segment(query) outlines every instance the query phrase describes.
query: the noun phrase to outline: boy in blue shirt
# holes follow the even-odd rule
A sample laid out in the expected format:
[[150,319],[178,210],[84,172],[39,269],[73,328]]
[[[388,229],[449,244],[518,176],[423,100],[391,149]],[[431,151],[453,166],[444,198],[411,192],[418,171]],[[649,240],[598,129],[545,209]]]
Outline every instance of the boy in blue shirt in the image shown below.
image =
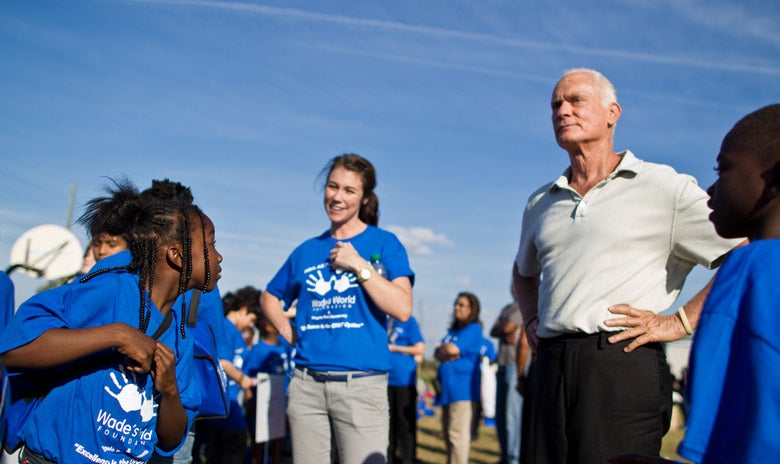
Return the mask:
[[775,459],[780,455],[780,316],[777,309],[780,293],[777,277],[780,266],[780,137],[780,103],[762,108],[741,119],[724,138],[717,160],[718,179],[708,190],[712,221],[719,235],[729,238],[748,237],[751,243],[732,252],[719,271],[698,323],[689,365],[689,394],[691,401],[690,415],[686,435],[678,450],[681,455],[696,462],[724,462],[757,463]]
[[[689,362],[688,393],[690,400],[690,411],[686,434],[678,449],[680,455],[696,463],[760,463],[776,461],[780,453],[780,314],[777,309],[780,293],[777,277],[780,267],[780,104],[773,104],[743,117],[724,138],[717,159],[718,179],[707,191],[710,196],[708,204],[713,210],[709,216],[720,236],[727,238],[749,237],[750,243],[731,252],[718,272],[697,325]],[[622,456],[609,462],[646,463],[671,462],[661,458]]]

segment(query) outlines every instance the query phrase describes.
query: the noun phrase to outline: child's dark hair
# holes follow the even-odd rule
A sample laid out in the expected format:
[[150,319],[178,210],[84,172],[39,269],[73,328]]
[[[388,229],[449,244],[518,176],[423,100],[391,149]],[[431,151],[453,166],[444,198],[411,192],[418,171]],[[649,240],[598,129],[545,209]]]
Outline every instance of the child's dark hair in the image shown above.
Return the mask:
[[174,200],[186,204],[193,204],[194,200],[190,188],[179,183],[166,178],[161,180],[153,180],[151,187],[141,192],[141,196],[148,201],[156,199],[166,201]]
[[117,180],[109,179],[113,185],[103,187],[112,196],[92,199],[86,203],[85,211],[78,221],[86,226],[92,239],[103,233],[124,238],[126,242],[130,243],[130,230],[127,218],[129,214],[126,209],[136,209],[140,207],[137,189],[126,179]]
[[367,202],[361,205],[358,217],[362,221],[367,224],[374,226],[378,226],[379,214],[379,201],[377,196],[374,191],[377,184],[375,170],[371,162],[359,155],[355,154],[345,154],[332,158],[321,172],[319,178],[324,176],[326,185],[330,174],[335,168],[340,167],[356,173],[361,177],[363,184],[363,199]]
[[772,104],[757,110],[747,115],[738,121],[729,133],[724,143],[732,144],[736,147],[741,147],[755,154],[760,161],[773,163],[780,160],[780,144],[778,140],[780,136],[780,104]]
[[[169,191],[166,197],[159,185],[140,193],[134,185],[127,180],[115,181],[113,186],[105,187],[109,196],[97,198],[89,201],[85,212],[78,220],[91,230],[97,225],[113,235],[127,235],[129,248],[132,255],[132,262],[125,268],[139,275],[140,306],[139,329],[144,332],[147,330],[151,314],[151,293],[147,294],[146,289],[152,290],[158,247],[165,241],[177,241],[182,244],[183,267],[179,280],[179,293],[182,294],[188,290],[192,269],[192,256],[191,219],[195,214],[200,218],[204,236],[205,277],[204,290],[210,283],[210,277],[207,247],[205,240],[205,217],[200,209],[192,203],[192,197],[187,188],[166,180],[166,187],[176,184],[182,187],[178,192]],[[181,334],[185,338],[186,303],[182,297]],[[83,277],[80,281],[85,282],[100,273],[110,271],[105,269]],[[111,233],[112,229],[122,233]]]
[[260,317],[261,311],[259,301],[262,291],[252,286],[246,286],[232,292],[228,292],[222,299],[223,303],[223,310],[225,315],[229,314],[230,312],[237,311],[243,307],[246,307],[248,312],[257,316]]

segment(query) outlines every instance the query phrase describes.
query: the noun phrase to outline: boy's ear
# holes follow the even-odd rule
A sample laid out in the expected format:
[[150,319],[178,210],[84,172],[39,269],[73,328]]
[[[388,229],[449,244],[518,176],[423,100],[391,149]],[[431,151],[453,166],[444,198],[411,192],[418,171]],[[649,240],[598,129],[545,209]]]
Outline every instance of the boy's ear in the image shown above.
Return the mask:
[[780,160],[763,173],[762,177],[764,177],[766,188],[765,195],[768,201],[780,197]]

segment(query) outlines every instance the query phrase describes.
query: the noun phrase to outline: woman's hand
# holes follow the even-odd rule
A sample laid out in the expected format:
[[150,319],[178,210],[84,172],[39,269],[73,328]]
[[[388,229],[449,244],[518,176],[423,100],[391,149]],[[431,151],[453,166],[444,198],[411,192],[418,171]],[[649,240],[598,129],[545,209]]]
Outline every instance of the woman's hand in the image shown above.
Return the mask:
[[[412,312],[412,289],[410,277],[402,276],[389,280],[374,271],[369,279],[359,284],[380,310],[402,322],[408,320]],[[371,267],[370,263],[361,257],[350,242],[337,242],[330,252],[330,259],[333,269],[351,272],[357,276],[360,270]]]
[[340,269],[352,272],[356,274],[359,270],[371,266],[365,259],[361,257],[350,242],[337,242],[330,252],[330,260],[334,269]]

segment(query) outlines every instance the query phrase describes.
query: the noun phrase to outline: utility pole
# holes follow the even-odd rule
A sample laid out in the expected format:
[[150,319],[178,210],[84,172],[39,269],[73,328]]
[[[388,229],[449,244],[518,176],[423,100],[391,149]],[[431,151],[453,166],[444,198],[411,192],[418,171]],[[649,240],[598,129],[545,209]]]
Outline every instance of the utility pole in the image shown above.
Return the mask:
[[66,219],[65,228],[69,230],[72,228],[72,222],[77,186],[78,185],[74,182],[71,187],[71,192],[67,214]]

